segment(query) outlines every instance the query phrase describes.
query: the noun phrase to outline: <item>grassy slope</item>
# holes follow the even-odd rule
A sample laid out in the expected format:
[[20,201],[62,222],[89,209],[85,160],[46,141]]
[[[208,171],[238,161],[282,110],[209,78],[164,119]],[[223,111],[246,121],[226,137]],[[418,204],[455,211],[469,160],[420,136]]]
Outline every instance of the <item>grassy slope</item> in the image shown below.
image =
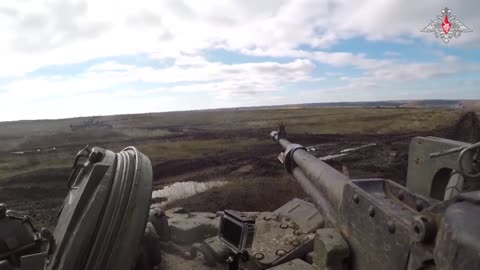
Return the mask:
[[[439,109],[381,108],[301,108],[291,109],[224,111],[179,112],[98,117],[99,121],[106,121],[113,125],[113,130],[103,130],[76,132],[70,131],[69,125],[81,123],[85,118],[55,120],[25,121],[0,123],[0,179],[28,171],[45,168],[70,166],[78,149],[87,144],[97,145],[118,151],[127,145],[135,145],[154,160],[177,159],[190,159],[204,156],[213,152],[220,153],[249,151],[252,147],[268,142],[268,130],[274,129],[281,121],[286,122],[289,133],[336,134],[383,134],[403,132],[431,130],[449,125],[459,116],[460,111]],[[11,155],[9,151],[17,151],[56,146],[58,151],[36,153],[25,155]],[[238,136],[233,135],[216,138],[205,138],[194,135],[201,133],[221,134],[235,130],[240,131]],[[265,136],[261,138],[249,137],[248,131],[265,130]]]

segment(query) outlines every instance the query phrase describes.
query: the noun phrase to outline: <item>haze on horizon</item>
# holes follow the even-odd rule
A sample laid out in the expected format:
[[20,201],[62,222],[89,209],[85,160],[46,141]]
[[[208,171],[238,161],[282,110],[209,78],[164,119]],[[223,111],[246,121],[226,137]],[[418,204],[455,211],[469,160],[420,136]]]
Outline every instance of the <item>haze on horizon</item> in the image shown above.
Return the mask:
[[[424,1],[376,0],[353,1],[343,0],[231,0],[227,1],[165,0],[160,1],[148,0],[131,1],[121,0],[23,0],[0,2],[0,56],[2,60],[0,67],[0,121],[27,119],[63,118],[80,116],[136,113],[323,102],[435,99],[479,99],[480,43],[480,1],[464,0],[452,2],[428,0]],[[420,30],[439,14],[446,4],[460,20],[475,32],[464,34],[447,45]]]

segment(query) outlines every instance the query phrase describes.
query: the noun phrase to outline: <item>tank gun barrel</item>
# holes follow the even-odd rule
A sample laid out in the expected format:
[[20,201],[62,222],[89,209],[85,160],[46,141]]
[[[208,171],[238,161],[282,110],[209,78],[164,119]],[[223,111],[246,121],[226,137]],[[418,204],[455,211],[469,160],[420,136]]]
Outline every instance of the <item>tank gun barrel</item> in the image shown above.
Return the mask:
[[[296,180],[310,197],[315,205],[328,222],[325,227],[334,227],[339,237],[347,243],[351,258],[351,269],[422,269],[433,262],[441,267],[428,269],[479,269],[480,261],[480,221],[471,218],[480,215],[480,191],[462,193],[453,199],[442,202],[416,193],[390,180],[377,178],[371,179],[352,180],[308,152],[304,146],[287,141],[285,126],[281,125],[279,130],[271,132],[271,136],[284,150],[278,157],[288,171]],[[413,143],[414,147],[424,147],[430,143],[434,147],[418,149],[414,148],[411,157],[420,152],[428,156],[434,150],[445,150],[445,146],[439,147],[438,138],[416,138],[413,142],[421,140],[426,143]],[[442,141],[447,145],[460,142]],[[425,257],[426,250],[434,251]],[[423,171],[430,171],[423,167]],[[475,160],[470,159],[470,164]],[[453,149],[458,152],[458,148]]]
[[301,185],[303,189],[312,199],[314,203],[327,218],[330,223],[334,224],[336,223],[343,196],[343,190],[345,185],[350,180],[346,176],[306,151],[306,148],[298,144],[292,143],[286,139],[286,132],[282,125],[279,131],[273,131],[271,134],[272,139],[278,143],[283,148],[284,152],[279,155],[280,161],[284,164],[287,171],[293,175],[297,182]]

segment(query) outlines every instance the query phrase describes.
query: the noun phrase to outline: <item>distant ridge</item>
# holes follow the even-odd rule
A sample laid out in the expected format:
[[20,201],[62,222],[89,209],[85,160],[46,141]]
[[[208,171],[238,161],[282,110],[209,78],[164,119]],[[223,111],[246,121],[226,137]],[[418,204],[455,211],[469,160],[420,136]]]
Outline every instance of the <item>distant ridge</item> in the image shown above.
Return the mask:
[[458,100],[436,99],[428,99],[424,100],[405,100],[383,101],[371,101],[349,102],[326,102],[295,104],[273,105],[260,106],[240,107],[201,109],[178,111],[150,112],[129,114],[94,115],[73,117],[50,119],[28,119],[8,121],[0,121],[0,124],[12,122],[28,122],[41,121],[70,120],[74,119],[80,121],[85,121],[91,118],[97,118],[98,121],[110,121],[115,118],[122,117],[128,117],[133,115],[140,116],[153,116],[159,114],[184,112],[221,111],[263,110],[274,109],[314,108],[343,107],[365,107],[400,108],[435,108],[456,109],[480,111],[480,99],[476,100]]
[[411,107],[428,107],[451,108],[480,109],[480,100],[454,100],[432,99],[426,100],[409,100],[387,101],[372,101],[350,102],[328,102],[297,104],[280,105],[266,106],[246,107],[236,108],[232,108],[233,110],[237,109],[261,109],[284,108],[307,108],[330,107]]

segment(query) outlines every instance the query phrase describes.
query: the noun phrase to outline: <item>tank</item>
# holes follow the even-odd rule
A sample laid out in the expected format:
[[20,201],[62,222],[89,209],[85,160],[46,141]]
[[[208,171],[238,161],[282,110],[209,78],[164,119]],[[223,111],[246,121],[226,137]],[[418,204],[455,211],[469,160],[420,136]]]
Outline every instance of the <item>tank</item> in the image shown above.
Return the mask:
[[112,127],[113,126],[105,121],[99,121],[94,118],[90,118],[86,120],[79,124],[74,125],[70,125],[70,127],[72,131],[76,131],[94,128],[96,128],[111,129]]
[[410,143],[408,172],[406,187],[387,179],[353,179],[312,155],[304,146],[290,142],[283,125],[269,135],[282,149],[277,159],[310,197],[310,202],[296,198],[272,212],[238,212],[233,209],[210,213],[188,213],[183,208],[162,209],[161,204],[151,204],[152,182],[152,168],[149,159],[132,146],[117,153],[97,147],[83,149],[76,156],[72,172],[67,182],[69,189],[55,230],[51,233],[45,229],[37,230],[25,216],[0,206],[0,236],[6,248],[0,250],[0,269],[46,269],[50,270],[103,269],[268,269],[279,270],[320,269],[409,269],[480,269],[480,219],[480,191],[462,192],[463,180],[479,181],[478,153],[480,145],[434,137],[416,137]]

